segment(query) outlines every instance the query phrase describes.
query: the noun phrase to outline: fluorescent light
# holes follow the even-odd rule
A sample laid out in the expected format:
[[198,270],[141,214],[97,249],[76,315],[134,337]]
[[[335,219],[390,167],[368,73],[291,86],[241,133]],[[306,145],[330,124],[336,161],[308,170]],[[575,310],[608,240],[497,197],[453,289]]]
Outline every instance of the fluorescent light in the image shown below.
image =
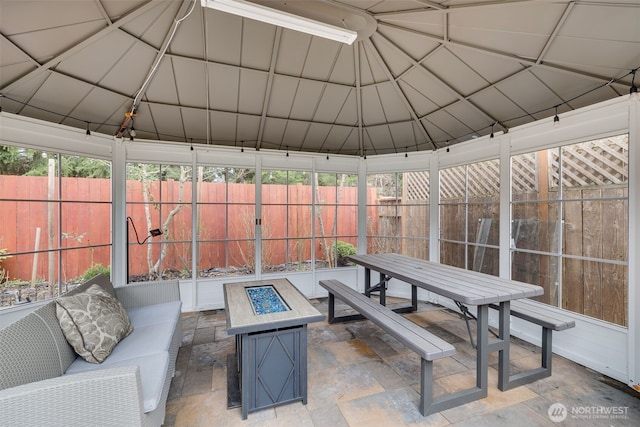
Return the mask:
[[202,7],[206,7],[251,19],[298,31],[351,45],[357,37],[357,32],[288,13],[243,0],[201,0]]

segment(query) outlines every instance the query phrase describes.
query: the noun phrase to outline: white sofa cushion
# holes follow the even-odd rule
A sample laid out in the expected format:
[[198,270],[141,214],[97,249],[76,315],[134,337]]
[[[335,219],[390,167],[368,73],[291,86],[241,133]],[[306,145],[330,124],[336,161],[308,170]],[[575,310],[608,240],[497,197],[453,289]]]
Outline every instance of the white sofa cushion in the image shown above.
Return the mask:
[[[157,353],[133,358],[109,364],[90,364],[79,358],[70,366],[64,375],[70,375],[91,370],[106,369],[118,367],[133,366],[138,366],[140,370],[141,388],[144,411],[145,413],[150,412],[156,409],[160,402],[164,384],[169,367],[169,355],[167,351]],[[80,361],[85,363],[75,363]]]
[[128,315],[134,328],[147,326],[149,325],[168,322],[173,322],[174,328],[177,323],[181,314],[181,301],[173,301],[170,302],[139,307],[127,310]]
[[[110,366],[120,362],[165,351],[169,351],[173,337],[174,331],[171,322],[161,324],[149,325],[141,327],[136,327],[132,333],[118,344],[112,351],[109,357],[103,361],[102,365]],[[78,372],[92,369],[92,365],[81,358],[77,358],[71,365]]]

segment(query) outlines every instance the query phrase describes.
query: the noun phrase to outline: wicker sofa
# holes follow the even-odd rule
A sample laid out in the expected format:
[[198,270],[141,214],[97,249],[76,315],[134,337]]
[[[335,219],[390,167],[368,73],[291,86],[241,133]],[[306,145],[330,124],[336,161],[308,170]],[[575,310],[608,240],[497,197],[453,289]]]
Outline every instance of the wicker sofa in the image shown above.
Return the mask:
[[114,288],[105,276],[98,276],[66,294],[71,295],[85,291],[90,285],[97,284],[116,297],[125,308],[133,326],[133,332],[117,344],[109,356],[100,364],[89,363],[77,356],[66,340],[56,316],[56,303],[51,301],[22,318],[0,330],[0,426],[83,426],[160,426],[164,422],[166,402],[178,352],[182,340],[181,317],[181,305],[177,280],[128,285]]

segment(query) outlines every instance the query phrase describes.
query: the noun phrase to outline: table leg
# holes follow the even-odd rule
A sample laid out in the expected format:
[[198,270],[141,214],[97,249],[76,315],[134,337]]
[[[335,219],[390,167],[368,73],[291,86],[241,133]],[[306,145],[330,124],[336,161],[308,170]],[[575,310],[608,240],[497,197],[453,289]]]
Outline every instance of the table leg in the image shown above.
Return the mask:
[[487,397],[488,387],[488,359],[489,351],[488,334],[489,330],[488,317],[488,305],[479,305],[477,308],[477,379],[476,384],[478,389],[482,390],[483,397]]
[[508,386],[510,374],[510,301],[500,302],[499,311],[499,338],[503,343],[502,348],[499,352],[499,369],[498,388],[504,391]]
[[379,278],[380,294],[380,304],[384,306],[386,306],[386,280],[388,280],[385,274],[381,273],[379,273],[380,279]]
[[371,272],[370,268],[366,267],[365,268],[364,287],[364,291],[365,295],[369,296],[369,292],[371,285]]

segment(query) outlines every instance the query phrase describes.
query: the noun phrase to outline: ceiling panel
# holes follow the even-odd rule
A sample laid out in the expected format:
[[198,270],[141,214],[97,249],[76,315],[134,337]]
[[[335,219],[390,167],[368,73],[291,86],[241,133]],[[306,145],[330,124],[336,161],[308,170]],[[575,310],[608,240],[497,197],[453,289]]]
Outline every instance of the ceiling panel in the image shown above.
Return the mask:
[[431,56],[423,65],[445,83],[459,94],[467,95],[480,89],[486,85],[486,81],[481,77],[470,67],[446,49],[440,49]]
[[429,99],[422,93],[417,90],[412,86],[403,80],[400,80],[398,83],[405,97],[418,117],[420,117],[438,109],[438,106]]
[[[441,44],[437,41],[433,40],[413,31],[409,31],[405,28],[400,28],[382,25],[378,28],[378,33],[394,45],[398,47],[415,60],[419,60],[426,56],[426,55]],[[441,25],[445,20],[440,16],[437,18]],[[439,29],[438,33],[443,32]],[[387,20],[382,21],[387,23]]]
[[[145,80],[152,65],[157,55],[156,51],[148,46],[138,42],[132,46],[124,50],[121,60],[110,69],[101,81],[101,86],[108,88],[112,88],[119,93],[134,95],[140,88]],[[137,66],[130,66],[135,63]]]
[[[270,69],[276,34],[276,27],[269,25],[255,22],[255,25],[249,25],[243,26],[242,36],[241,65],[245,67],[263,70]],[[209,43],[218,43],[221,41],[215,40],[210,40]]]
[[[480,107],[492,117],[501,122],[524,115],[526,112],[496,88],[492,87],[474,94],[469,100]],[[483,134],[489,133],[485,131]]]
[[[173,24],[175,18],[180,6],[180,2],[157,2],[155,7],[151,6],[148,11],[135,17],[129,22],[123,24],[121,29],[127,33],[135,37],[143,40],[147,43],[157,48],[161,46]],[[109,14],[113,20],[120,20],[123,16]],[[135,13],[135,7],[124,13],[124,17],[130,13]],[[118,10],[122,8],[126,2],[120,1]]]
[[263,107],[266,90],[268,76],[262,72],[250,70],[242,70],[240,74],[240,84],[238,96],[238,110],[243,113],[256,114],[261,114]]
[[376,125],[387,122],[384,115],[384,109],[382,105],[379,92],[378,91],[377,86],[369,86],[362,89],[362,102],[363,124],[367,126]]
[[180,104],[186,106],[203,108],[207,108],[207,94],[205,88],[201,85],[205,80],[206,70],[202,63],[183,59],[177,57],[172,59],[171,63],[176,77],[176,85]]
[[378,36],[372,38],[372,41],[376,49],[384,61],[385,65],[389,68],[393,76],[399,76],[412,67],[412,62],[406,57],[407,55],[387,41],[384,37]]
[[[207,60],[216,61],[227,64],[240,65],[242,38],[243,18],[228,14],[208,9],[204,11],[205,17],[205,24],[204,32],[206,35],[206,50]],[[245,25],[254,26],[258,26],[263,24],[249,21]],[[257,32],[257,29],[252,30]]]
[[317,37],[313,37],[308,51],[305,57],[305,60],[301,76],[309,79],[327,81],[339,54],[339,52],[344,45]]
[[324,83],[306,80],[301,80],[297,88],[290,115],[291,118],[298,120],[312,120],[323,93],[326,86]]
[[215,110],[232,111],[237,111],[238,105],[238,93],[240,74],[240,69],[234,67],[212,64],[208,64],[209,72],[208,82],[209,90],[209,98],[210,108]]
[[0,37],[0,59],[2,66],[0,69],[0,87],[9,84],[35,68],[36,64],[27,57],[24,52],[19,49],[7,40]]
[[136,39],[125,33],[120,31],[115,31],[110,34],[102,38],[80,50],[72,56],[61,61],[56,67],[57,70],[83,80],[95,83],[99,83],[112,67],[120,61],[128,50],[132,48],[136,43]]
[[352,89],[346,86],[332,85],[327,85],[323,93],[313,119],[319,122],[330,123],[336,122],[339,114],[346,104]]
[[[413,2],[407,2],[405,7],[399,4],[395,10],[387,8],[386,12],[392,12],[391,14],[377,15],[380,21],[391,25],[403,27],[413,31],[425,33],[433,36],[442,37],[445,29],[445,19],[443,14],[432,9],[425,11],[416,10],[425,5],[415,1]],[[396,4],[389,2],[384,2],[387,4]],[[403,10],[408,12],[402,13]]]
[[212,141],[222,143],[226,145],[237,140],[236,135],[238,121],[237,114],[217,111],[210,112],[211,139]]
[[[548,116],[548,113],[544,115],[544,110],[551,108],[555,105],[561,103],[561,99],[530,72],[524,72],[497,84],[495,87],[532,117],[541,118]],[[544,93],[543,97],[539,96]]]
[[435,104],[439,106],[444,106],[456,101],[459,98],[442,84],[432,77],[427,75],[424,71],[419,68],[414,68],[402,77],[402,80]]

